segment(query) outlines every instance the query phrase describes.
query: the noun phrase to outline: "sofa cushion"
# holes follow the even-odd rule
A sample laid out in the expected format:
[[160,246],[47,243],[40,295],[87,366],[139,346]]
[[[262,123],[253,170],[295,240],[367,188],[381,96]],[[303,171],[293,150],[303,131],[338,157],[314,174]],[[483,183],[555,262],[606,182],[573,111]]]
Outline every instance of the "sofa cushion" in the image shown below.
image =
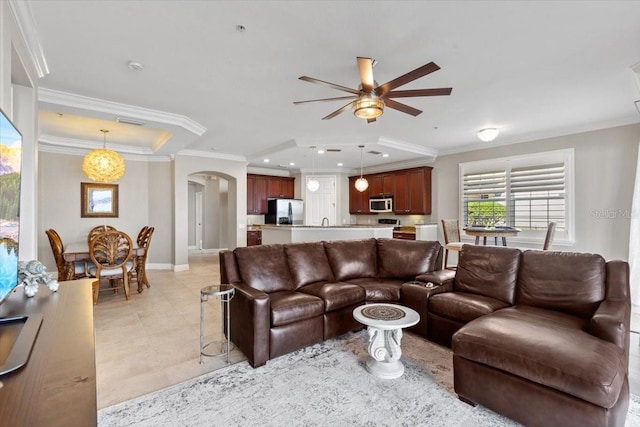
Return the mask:
[[323,242],[309,242],[307,243],[296,243],[285,245],[285,251],[287,258],[290,271],[296,288],[312,283],[323,281],[333,281],[333,274],[326,255]]
[[525,251],[522,258],[522,262],[518,280],[517,303],[548,309],[561,311],[587,318],[591,317],[605,296],[606,261],[599,255],[580,253],[541,251]]
[[509,307],[509,305],[499,300],[481,295],[459,292],[443,292],[429,297],[428,302],[428,312],[439,315],[439,316],[462,323],[467,323],[477,318],[493,312],[502,308]]
[[233,250],[236,256],[238,267],[242,281],[252,288],[269,293],[278,291],[293,290],[294,284],[292,280],[283,245],[265,245],[246,247],[240,247]]
[[389,279],[382,279],[382,280],[367,278],[362,278],[358,279],[349,280],[349,283],[354,283],[364,289],[365,293],[365,298],[367,302],[398,302],[400,299],[402,284],[406,282],[405,280]]
[[271,326],[275,327],[289,324],[319,316],[323,315],[324,311],[324,303],[322,299],[308,294],[294,291],[282,291],[270,293]]
[[342,282],[320,282],[302,287],[297,290],[300,292],[316,296],[324,301],[324,310],[327,312],[339,309],[345,307],[357,304],[364,303],[365,299],[365,290],[354,284]]
[[436,268],[436,263],[441,246],[439,242],[435,241],[414,241],[397,239],[381,238],[377,240],[378,246],[378,277],[383,278],[394,278],[408,280],[413,280],[417,275],[432,271]]
[[517,306],[503,309],[475,320],[462,327],[453,337],[453,349],[454,355],[507,372],[530,381],[555,389],[605,408],[611,408],[617,400],[626,375],[626,364],[623,350],[614,344],[597,338],[586,332],[580,325],[584,325],[584,320],[561,313],[525,306]]
[[355,278],[372,278],[377,276],[377,243],[374,237],[369,239],[324,242],[324,246],[336,281],[346,281]]
[[521,251],[515,248],[469,245],[463,245],[460,253],[454,280],[454,291],[472,293],[487,296],[504,302],[510,305],[515,304],[515,292],[521,256]]

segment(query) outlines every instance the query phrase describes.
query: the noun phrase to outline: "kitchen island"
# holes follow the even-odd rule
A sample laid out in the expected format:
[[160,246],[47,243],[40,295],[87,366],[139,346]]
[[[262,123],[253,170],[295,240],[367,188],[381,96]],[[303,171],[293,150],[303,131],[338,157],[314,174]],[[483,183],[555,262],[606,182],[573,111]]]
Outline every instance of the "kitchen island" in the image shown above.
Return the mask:
[[345,240],[353,240],[369,238],[393,238],[393,225],[355,225],[333,226],[316,226],[294,225],[261,225],[262,237],[262,244],[278,244],[304,242],[318,241]]

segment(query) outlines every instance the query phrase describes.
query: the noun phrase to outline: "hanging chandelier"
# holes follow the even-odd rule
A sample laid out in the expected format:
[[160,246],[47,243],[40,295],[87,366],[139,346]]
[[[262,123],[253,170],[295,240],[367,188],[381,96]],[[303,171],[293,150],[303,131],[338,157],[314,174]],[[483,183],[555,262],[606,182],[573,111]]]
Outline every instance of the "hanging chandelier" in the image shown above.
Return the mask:
[[[307,189],[311,192],[315,192],[319,189],[320,185],[319,181],[315,178],[315,166],[314,162],[315,156],[315,151],[312,155],[312,173],[311,177],[308,177],[307,180],[306,185]],[[312,146],[310,149],[315,150],[316,146]]]
[[114,182],[120,179],[124,175],[125,169],[125,163],[121,155],[114,151],[106,149],[106,135],[110,130],[100,129],[103,134],[103,148],[93,150],[85,155],[82,165],[82,169],[89,179],[97,182],[106,183]]
[[364,192],[368,188],[369,184],[367,180],[363,177],[363,151],[364,145],[359,145],[359,146],[361,153],[361,173],[360,178],[358,178],[355,182],[355,186],[356,190],[360,192]]

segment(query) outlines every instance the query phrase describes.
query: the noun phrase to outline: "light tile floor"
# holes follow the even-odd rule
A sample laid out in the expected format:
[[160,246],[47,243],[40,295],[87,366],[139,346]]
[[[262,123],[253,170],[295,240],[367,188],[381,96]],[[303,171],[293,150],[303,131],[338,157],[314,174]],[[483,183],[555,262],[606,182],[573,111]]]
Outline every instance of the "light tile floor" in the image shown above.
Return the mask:
[[[226,356],[204,358],[204,364],[199,364],[200,289],[207,285],[220,284],[218,254],[192,255],[189,260],[191,270],[182,272],[151,270],[147,271],[151,287],[138,294],[134,285],[128,302],[122,292],[117,294],[101,292],[98,303],[94,308],[98,409],[164,388],[217,369],[226,365]],[[205,305],[205,342],[222,339],[220,302],[212,298]],[[245,359],[243,354],[235,350],[230,353],[230,361],[234,363]]]
[[[200,289],[206,285],[220,284],[218,258],[217,254],[193,255],[189,258],[190,270],[176,273],[169,271],[149,270],[148,274],[151,287],[140,294],[133,290],[129,301],[125,300],[124,294],[101,293],[98,304],[94,308],[96,351],[98,408],[102,408],[182,382],[205,373],[213,371],[226,365],[226,357],[205,358],[203,365],[199,364],[199,337]],[[634,332],[631,336],[630,353],[630,386],[632,394],[640,394],[640,349],[639,334]],[[212,299],[206,305],[205,318],[206,342],[221,338],[220,303]],[[230,355],[232,364],[246,359],[244,355],[235,349]],[[640,315],[634,313],[633,325],[640,325]]]

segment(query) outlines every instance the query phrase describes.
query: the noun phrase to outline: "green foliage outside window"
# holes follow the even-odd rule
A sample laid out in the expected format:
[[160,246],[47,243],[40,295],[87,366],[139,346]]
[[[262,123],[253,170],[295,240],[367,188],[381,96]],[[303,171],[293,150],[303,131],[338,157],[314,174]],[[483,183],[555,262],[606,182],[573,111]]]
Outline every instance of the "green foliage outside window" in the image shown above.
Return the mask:
[[506,216],[506,207],[499,202],[493,201],[484,200],[480,201],[471,201],[467,202],[467,216],[468,224],[473,225],[493,226],[497,224],[506,224],[507,217]]

